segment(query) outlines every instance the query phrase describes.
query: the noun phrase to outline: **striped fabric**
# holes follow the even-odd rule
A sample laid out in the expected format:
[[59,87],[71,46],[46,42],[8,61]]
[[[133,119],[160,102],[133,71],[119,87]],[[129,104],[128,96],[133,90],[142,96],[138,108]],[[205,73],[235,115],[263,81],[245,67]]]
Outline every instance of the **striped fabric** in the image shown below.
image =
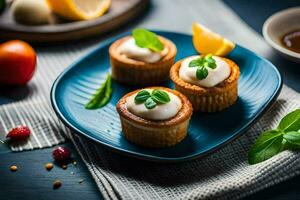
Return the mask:
[[49,147],[64,142],[66,139],[66,135],[69,131],[58,119],[54,113],[50,105],[50,90],[53,83],[57,76],[67,67],[74,62],[74,61],[88,52],[99,43],[99,39],[85,42],[84,44],[79,45],[75,44],[71,44],[67,46],[61,45],[36,48],[38,55],[37,71],[32,81],[28,84],[27,88],[23,88],[19,92],[27,94],[26,95],[25,99],[18,102],[0,106],[0,140],[5,140],[5,135],[14,127],[22,125],[28,125],[32,132],[32,136],[27,143],[18,144],[16,143],[11,145],[12,151],[33,150],[31,149]]
[[[141,161],[114,153],[93,143],[82,137],[72,134],[71,139],[91,172],[101,192],[105,199],[111,199],[115,200],[120,199],[161,199],[165,200],[170,199],[226,199],[231,200],[241,198],[253,193],[300,174],[300,152],[285,151],[262,163],[255,165],[249,165],[247,161],[247,154],[250,147],[261,132],[268,129],[276,127],[281,118],[287,113],[295,109],[300,107],[300,95],[286,87],[284,87],[279,99],[267,113],[246,133],[236,140],[225,147],[206,157],[187,162],[175,164],[164,164],[150,163],[146,161]],[[297,100],[289,100],[290,97]]]
[[57,118],[52,110],[45,102],[33,103],[29,102],[19,103],[15,103],[0,107],[0,128],[1,132],[6,133],[13,128],[18,126],[25,125],[29,127],[32,133],[27,143],[12,143],[11,147],[13,151],[31,150],[35,148],[39,148],[48,147],[58,144],[65,141],[65,133],[68,133],[69,131]]
[[[250,146],[262,131],[274,127],[285,114],[294,109],[300,107],[300,95],[285,86],[277,102],[249,131],[237,140],[216,152],[202,159],[171,165],[165,165],[135,160],[112,152],[91,142],[85,138],[70,133],[59,121],[54,115],[49,105],[49,90],[54,80],[62,70],[96,45],[100,41],[95,39],[90,41],[64,45],[38,48],[38,70],[34,79],[28,86],[30,92],[25,99],[17,103],[8,104],[0,107],[0,133],[3,137],[8,130],[17,125],[26,124],[33,130],[33,134],[28,143],[12,146],[12,150],[16,151],[51,146],[64,141],[66,135],[71,139],[95,180],[102,194],[105,199],[238,199],[297,175],[300,173],[300,156],[298,152],[285,151],[265,162],[255,165],[247,165],[247,155]],[[140,21],[140,26],[148,28],[155,28],[181,32],[190,30],[192,22],[198,21],[232,40],[245,46],[268,58],[272,55],[272,50],[268,47],[260,36],[253,31],[233,12],[222,2],[218,0],[154,0],[152,10],[144,21]],[[177,14],[170,14],[173,10]]]

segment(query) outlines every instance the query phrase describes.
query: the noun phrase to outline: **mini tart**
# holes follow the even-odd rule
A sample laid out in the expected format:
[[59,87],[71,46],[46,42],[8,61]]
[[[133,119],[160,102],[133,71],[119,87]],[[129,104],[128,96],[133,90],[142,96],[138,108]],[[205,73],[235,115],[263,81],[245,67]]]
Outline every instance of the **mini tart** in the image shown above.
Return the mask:
[[229,77],[225,80],[217,85],[213,87],[209,88],[191,84],[182,80],[179,76],[179,71],[183,60],[176,62],[172,67],[170,71],[170,79],[174,82],[176,90],[180,91],[183,94],[190,100],[193,106],[194,111],[207,112],[213,112],[220,111],[233,105],[237,99],[238,95],[238,80],[240,73],[239,68],[236,63],[231,60],[226,58],[221,58],[227,62],[230,67],[231,72]]
[[162,90],[167,91],[176,95],[181,99],[182,107],[174,117],[170,119],[166,120],[161,120],[157,121],[144,119],[131,113],[126,107],[126,99],[130,96],[141,90],[134,91],[127,94],[118,101],[116,108],[120,116],[123,133],[126,139],[135,144],[146,147],[151,148],[160,148],[173,146],[179,143],[186,137],[189,123],[191,117],[193,112],[192,105],[188,99],[183,95],[177,91],[166,88],[160,87],[145,88],[148,89],[158,89]]
[[168,48],[168,53],[159,61],[155,63],[148,63],[141,61],[132,59],[121,55],[118,51],[118,47],[124,42],[130,38],[130,36],[127,36],[116,41],[110,46],[109,50],[110,58],[112,73],[112,77],[119,82],[132,85],[148,85],[160,83],[167,79],[169,76],[169,71],[171,67],[174,63],[174,61],[177,51],[175,44],[169,40],[160,36],[159,37],[160,41],[164,44],[164,46]]

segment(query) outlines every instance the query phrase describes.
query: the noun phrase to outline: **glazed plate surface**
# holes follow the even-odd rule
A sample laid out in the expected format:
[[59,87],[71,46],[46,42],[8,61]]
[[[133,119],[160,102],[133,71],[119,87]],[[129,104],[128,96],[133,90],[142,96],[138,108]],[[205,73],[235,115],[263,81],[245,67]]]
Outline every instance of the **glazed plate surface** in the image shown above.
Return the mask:
[[[238,45],[235,48],[227,57],[233,60],[239,65],[241,72],[239,83],[239,96],[237,102],[231,107],[221,112],[213,113],[209,114],[205,113],[194,113],[191,120],[187,137],[179,144],[171,148],[159,149],[154,150],[136,146],[125,139],[122,134],[119,117],[116,111],[115,106],[119,99],[128,92],[138,88],[139,87],[129,87],[113,82],[113,95],[108,105],[99,110],[87,110],[83,107],[89,100],[95,91],[104,81],[106,76],[110,69],[108,50],[111,43],[117,39],[130,33],[125,33],[102,44],[92,52],[68,68],[58,77],[53,86],[51,92],[51,100],[53,108],[60,119],[77,134],[81,134],[101,144],[124,154],[152,161],[169,162],[183,161],[203,156],[221,147],[236,138],[247,130],[262,114],[277,97],[280,91],[282,84],[281,76],[276,68],[268,61],[262,58],[250,51]],[[192,55],[196,54],[192,42],[192,36],[178,33],[157,31],[158,34],[168,38],[176,44],[178,51],[176,60]],[[171,80],[161,85],[173,88]]]

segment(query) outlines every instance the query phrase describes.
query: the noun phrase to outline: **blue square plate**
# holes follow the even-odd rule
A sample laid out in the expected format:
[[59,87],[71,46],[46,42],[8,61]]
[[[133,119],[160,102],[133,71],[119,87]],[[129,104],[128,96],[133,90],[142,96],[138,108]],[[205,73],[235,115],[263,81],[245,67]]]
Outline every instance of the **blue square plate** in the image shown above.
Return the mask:
[[[92,52],[65,70],[57,79],[52,87],[51,96],[52,105],[59,118],[70,128],[77,133],[85,136],[101,144],[128,155],[148,160],[166,162],[171,162],[187,160],[205,155],[217,149],[241,135],[254,121],[258,119],[271,103],[275,100],[279,93],[282,85],[282,79],[276,67],[266,60],[245,48],[237,45],[233,51],[227,56],[238,64],[240,68],[241,74],[239,81],[239,97],[236,103],[229,108],[223,111],[209,114],[205,113],[194,113],[191,120],[187,137],[179,144],[173,147],[155,150],[139,147],[127,141],[122,135],[119,118],[115,108],[115,105],[122,96],[135,88],[121,85],[113,81],[113,95],[109,104],[102,109],[94,110],[87,110],[83,107],[89,100],[95,91],[103,82],[110,68],[108,50],[111,43],[121,37],[131,33],[127,33],[112,39],[101,45]],[[191,36],[177,33],[157,31],[158,34],[170,39],[176,44],[178,51],[176,60],[192,55],[197,54],[194,49]],[[162,85],[173,88],[173,84],[169,81]]]

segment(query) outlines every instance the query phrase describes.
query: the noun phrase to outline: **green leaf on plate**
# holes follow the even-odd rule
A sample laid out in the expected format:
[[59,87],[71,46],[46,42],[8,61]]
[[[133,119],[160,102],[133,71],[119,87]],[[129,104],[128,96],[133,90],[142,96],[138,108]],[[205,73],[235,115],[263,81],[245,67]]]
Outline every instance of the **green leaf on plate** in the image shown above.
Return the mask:
[[111,76],[112,75],[108,74],[106,79],[105,81],[96,92],[93,96],[92,98],[85,106],[86,109],[97,109],[105,106],[110,100],[112,93],[112,81]]

